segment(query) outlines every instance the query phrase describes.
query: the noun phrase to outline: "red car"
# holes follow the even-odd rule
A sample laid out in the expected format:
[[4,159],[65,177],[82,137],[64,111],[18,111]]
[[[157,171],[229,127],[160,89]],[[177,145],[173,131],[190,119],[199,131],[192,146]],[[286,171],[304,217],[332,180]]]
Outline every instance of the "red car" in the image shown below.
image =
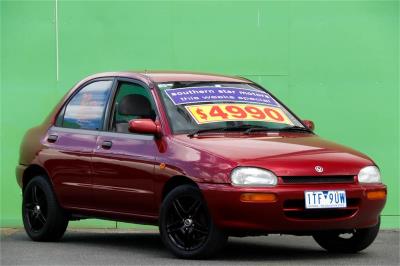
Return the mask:
[[27,235],[35,241],[53,241],[61,238],[70,220],[97,218],[155,225],[159,226],[162,242],[176,255],[183,258],[203,258],[214,254],[226,243],[228,236],[280,234],[311,235],[326,251],[355,252],[365,249],[373,242],[379,231],[380,215],[386,201],[386,187],[381,181],[380,172],[373,160],[359,152],[323,139],[313,133],[313,122],[302,121],[272,94],[253,82],[244,78],[192,73],[162,72],[117,72],[93,75],[79,82],[62,100],[40,126],[30,129],[23,139],[19,163],[16,170],[17,180],[23,191],[22,216]]

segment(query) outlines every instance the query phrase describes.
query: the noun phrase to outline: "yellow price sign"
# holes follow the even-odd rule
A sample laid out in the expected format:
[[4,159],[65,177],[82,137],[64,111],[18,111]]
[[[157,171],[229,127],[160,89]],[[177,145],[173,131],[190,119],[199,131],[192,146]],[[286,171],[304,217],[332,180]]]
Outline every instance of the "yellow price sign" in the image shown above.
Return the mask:
[[185,107],[198,124],[202,124],[215,122],[234,121],[260,121],[280,123],[294,125],[291,121],[286,115],[280,108],[262,105],[248,104],[206,104],[202,105],[190,105]]

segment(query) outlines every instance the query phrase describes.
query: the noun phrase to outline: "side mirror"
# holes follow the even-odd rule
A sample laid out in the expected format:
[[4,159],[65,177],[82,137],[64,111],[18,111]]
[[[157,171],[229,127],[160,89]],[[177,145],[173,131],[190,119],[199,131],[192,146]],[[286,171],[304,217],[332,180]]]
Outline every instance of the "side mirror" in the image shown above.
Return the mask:
[[128,126],[129,131],[133,133],[152,134],[158,137],[161,135],[161,130],[160,125],[156,122],[150,119],[133,119],[129,121],[129,128]]
[[310,120],[304,120],[302,121],[304,125],[308,128],[313,131],[315,128],[314,122]]

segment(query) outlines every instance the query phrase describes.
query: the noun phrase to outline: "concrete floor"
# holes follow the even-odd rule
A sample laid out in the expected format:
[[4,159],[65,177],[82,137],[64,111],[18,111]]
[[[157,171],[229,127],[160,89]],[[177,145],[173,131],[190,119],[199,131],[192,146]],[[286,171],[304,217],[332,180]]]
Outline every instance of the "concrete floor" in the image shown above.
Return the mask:
[[1,265],[149,265],[250,265],[311,265],[400,265],[399,258],[399,231],[387,230],[382,230],[373,244],[367,249],[357,254],[331,254],[326,252],[317,245],[311,237],[285,236],[273,235],[265,237],[230,238],[228,245],[216,258],[206,261],[191,261],[176,259],[163,246],[157,232],[151,231],[123,230],[94,230],[72,229],[68,230],[62,240],[56,243],[45,243],[31,242],[22,229],[1,229]]

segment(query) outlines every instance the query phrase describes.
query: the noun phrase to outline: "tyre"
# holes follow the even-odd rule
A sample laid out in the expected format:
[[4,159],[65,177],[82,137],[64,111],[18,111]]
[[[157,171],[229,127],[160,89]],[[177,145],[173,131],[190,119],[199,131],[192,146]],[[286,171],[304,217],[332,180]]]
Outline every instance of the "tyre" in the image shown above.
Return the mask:
[[328,251],[332,252],[351,253],[355,253],[365,249],[372,244],[376,237],[379,231],[380,225],[380,218],[378,224],[373,227],[360,229],[355,229],[350,233],[346,234],[342,234],[338,232],[328,231],[330,232],[321,232],[317,234],[313,235],[313,237],[320,246]]
[[167,195],[162,204],[160,213],[159,226],[161,237],[164,244],[172,253],[178,257],[188,259],[204,259],[216,254],[227,242],[227,235],[216,227],[212,220],[207,208],[206,204],[199,189],[194,186],[188,185],[183,185],[174,189]]
[[63,209],[59,205],[51,186],[45,177],[41,176],[35,176],[26,186],[23,192],[22,215],[25,231],[32,240],[37,241],[58,241],[63,235],[67,227],[69,219]]

